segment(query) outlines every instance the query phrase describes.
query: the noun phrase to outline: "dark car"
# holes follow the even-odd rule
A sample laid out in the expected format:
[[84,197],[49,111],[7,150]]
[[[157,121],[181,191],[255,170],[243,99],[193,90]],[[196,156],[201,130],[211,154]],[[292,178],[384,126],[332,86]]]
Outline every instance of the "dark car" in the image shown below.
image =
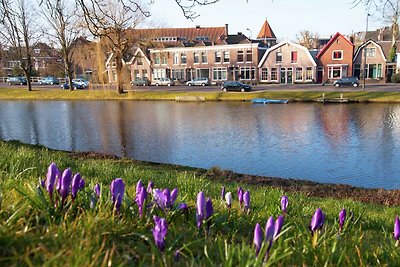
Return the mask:
[[7,83],[10,85],[27,85],[27,81],[25,77],[10,77],[7,79]]
[[357,87],[359,86],[359,82],[357,77],[345,77],[338,80],[334,81],[333,85],[336,87],[345,86],[350,86]]
[[150,80],[149,82],[148,78],[144,77],[145,78],[137,78],[133,81],[131,83],[132,85],[137,86],[146,86],[150,85]]
[[231,91],[235,91],[246,92],[244,91],[248,92],[252,90],[252,88],[250,85],[242,83],[238,81],[228,81],[224,82],[221,88],[224,92]]
[[[72,84],[74,90],[79,89],[84,89],[86,88],[84,84],[77,83],[73,81]],[[69,84],[67,83],[65,83],[61,85],[61,88],[65,90],[68,90],[69,88]]]
[[46,85],[56,85],[54,84],[58,85],[60,83],[58,78],[53,77],[49,76],[50,77],[45,77],[39,80],[38,82],[41,86],[42,84]]

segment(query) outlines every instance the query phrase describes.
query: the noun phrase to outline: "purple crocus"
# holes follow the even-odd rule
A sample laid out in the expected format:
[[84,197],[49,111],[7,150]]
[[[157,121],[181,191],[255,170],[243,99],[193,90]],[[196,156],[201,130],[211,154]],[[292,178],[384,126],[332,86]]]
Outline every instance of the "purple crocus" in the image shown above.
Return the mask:
[[101,189],[99,184],[97,182],[94,187],[94,192],[98,199],[100,197]]
[[71,191],[72,201],[74,201],[76,197],[79,190],[79,187],[81,179],[81,175],[78,173],[77,173],[73,176],[72,180]]
[[258,256],[260,250],[262,245],[263,235],[263,233],[259,223],[257,223],[254,230],[254,235],[253,242],[255,246],[256,250],[256,256]]
[[320,208],[318,208],[315,212],[312,218],[310,226],[310,229],[313,234],[319,229],[322,228],[323,225],[325,220],[325,216]]
[[231,208],[232,203],[233,201],[232,194],[231,192],[227,192],[225,196],[226,203],[229,209],[230,208]]
[[221,193],[221,199],[224,200],[225,194],[225,186],[222,186]]
[[164,203],[165,201],[164,205],[165,207],[170,208],[171,206],[171,194],[169,189],[167,188],[163,190],[164,198]]
[[152,231],[155,242],[160,251],[163,252],[165,247],[165,238],[167,233],[168,227],[168,225],[165,219],[157,216],[154,216],[154,223],[155,225]]
[[266,235],[265,241],[268,247],[267,246],[267,251],[265,257],[265,261],[267,261],[269,256],[269,252],[272,246],[274,233],[275,231],[275,225],[274,218],[271,216],[268,220],[265,229],[265,237]]
[[274,230],[273,239],[276,240],[278,235],[280,234],[284,220],[283,216],[281,215],[279,215],[275,222]]
[[147,188],[147,192],[148,194],[152,194],[154,186],[154,184],[151,180],[150,182],[149,180]]
[[394,238],[396,241],[396,246],[397,246],[400,239],[400,222],[399,217],[400,216],[396,215],[394,225]]
[[144,203],[147,197],[147,192],[143,185],[141,184],[141,180],[140,182],[139,180],[140,184],[138,182],[138,186],[136,188],[136,195],[135,200],[138,206],[140,217],[142,217],[143,213]]
[[205,206],[205,218],[206,220],[210,218],[213,214],[214,213],[212,201],[210,198],[207,198]]
[[123,178],[115,178],[111,183],[110,189],[113,203],[113,205],[117,211],[118,213],[121,207],[125,189],[125,185],[122,179]]
[[158,206],[160,208],[163,210],[166,208],[166,197],[164,193],[164,192],[159,189],[154,189],[153,192],[153,197],[155,202]]
[[72,172],[70,168],[67,168],[63,173],[61,178],[60,181],[59,193],[62,199],[61,202],[61,206],[63,206],[65,200],[68,196],[70,191],[70,188],[72,180]]
[[171,192],[171,198],[170,196],[171,202],[171,208],[173,207],[177,198],[178,194],[178,192],[179,192],[177,188],[174,188]]
[[45,180],[44,180],[40,178],[39,179],[39,186],[43,188],[45,188]]
[[339,231],[342,232],[342,230],[346,217],[346,209],[343,208],[340,212],[339,215]]
[[288,197],[285,195],[281,197],[281,209],[283,213],[286,213],[288,204]]
[[249,211],[250,207],[250,193],[251,192],[247,191],[246,192],[245,191],[243,195],[244,209],[245,211]]
[[197,226],[199,228],[201,227],[203,218],[205,218],[206,210],[206,202],[205,197],[203,192],[202,191],[198,193],[197,198],[197,210],[196,214]]
[[178,206],[178,210],[187,211],[188,209],[188,207],[186,203],[180,203]]
[[85,186],[85,180],[82,178],[81,177],[79,184],[79,190],[82,190]]
[[237,193],[238,197],[238,199],[240,206],[242,206],[243,200],[243,191],[242,187],[238,187]]
[[56,181],[58,174],[59,176],[59,171],[56,164],[53,162],[49,165],[48,169],[45,184],[46,190],[48,191],[50,198],[51,202],[53,199],[53,194]]

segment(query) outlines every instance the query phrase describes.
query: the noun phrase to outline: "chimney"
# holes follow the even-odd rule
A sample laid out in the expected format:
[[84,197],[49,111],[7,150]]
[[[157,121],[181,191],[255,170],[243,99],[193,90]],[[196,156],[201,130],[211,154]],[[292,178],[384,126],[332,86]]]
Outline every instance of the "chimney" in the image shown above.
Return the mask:
[[383,41],[383,38],[384,28],[380,29],[379,30],[378,37],[378,41]]
[[242,35],[242,32],[238,32],[237,35],[240,35],[238,36]]
[[228,36],[228,24],[225,24],[225,35]]
[[200,25],[196,25],[196,29],[200,29]]

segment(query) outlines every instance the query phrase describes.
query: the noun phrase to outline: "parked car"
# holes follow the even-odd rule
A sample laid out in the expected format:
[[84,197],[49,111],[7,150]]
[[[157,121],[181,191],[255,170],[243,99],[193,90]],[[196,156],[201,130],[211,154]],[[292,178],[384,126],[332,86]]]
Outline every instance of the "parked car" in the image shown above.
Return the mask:
[[357,87],[359,86],[359,82],[357,77],[345,77],[338,80],[334,81],[333,85],[337,87],[344,86],[350,86]]
[[243,92],[247,91],[248,92],[252,90],[252,89],[251,85],[245,84],[238,81],[225,81],[222,86],[221,88],[224,92],[231,91],[238,91]]
[[[85,84],[80,84],[73,81],[72,80],[72,85],[74,90],[79,89],[84,89],[87,88],[83,85]],[[69,89],[69,84],[67,83],[65,83],[61,85],[61,87],[62,89],[67,90]]]
[[58,85],[60,83],[58,78],[53,77],[49,76],[50,77],[44,77],[37,82],[41,85],[43,84],[46,85],[54,85],[54,84]]
[[150,85],[150,80],[149,82],[148,78],[144,77],[142,78],[137,78],[133,81],[131,83],[132,85],[137,86],[146,86]]
[[205,77],[198,77],[200,78],[195,78],[191,80],[186,82],[186,85],[191,86],[203,86],[210,85],[209,79]]
[[168,78],[161,78],[157,80],[156,80],[151,83],[151,85],[160,86],[160,85],[163,86],[171,86],[175,85],[175,83],[172,79]]
[[21,77],[17,76],[18,77],[10,77],[7,79],[7,83],[10,85],[27,85],[27,81],[25,77]]
[[83,89],[88,87],[89,86],[89,82],[86,80],[82,78],[76,78],[72,80],[73,83],[78,84],[84,87],[82,88],[77,88],[79,89]]

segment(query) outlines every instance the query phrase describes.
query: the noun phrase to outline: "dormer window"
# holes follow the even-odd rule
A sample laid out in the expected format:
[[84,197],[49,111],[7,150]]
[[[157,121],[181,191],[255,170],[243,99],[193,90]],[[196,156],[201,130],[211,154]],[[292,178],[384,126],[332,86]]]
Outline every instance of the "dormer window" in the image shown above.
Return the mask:
[[197,41],[209,41],[209,37],[207,36],[198,36],[194,39]]
[[40,50],[41,51],[39,48],[35,48],[34,51],[35,54],[40,54]]
[[369,47],[371,48],[365,48],[366,57],[371,57],[369,58],[375,57],[375,48],[373,47]]
[[332,59],[335,60],[342,60],[343,58],[343,51],[341,50],[336,50],[332,52]]

